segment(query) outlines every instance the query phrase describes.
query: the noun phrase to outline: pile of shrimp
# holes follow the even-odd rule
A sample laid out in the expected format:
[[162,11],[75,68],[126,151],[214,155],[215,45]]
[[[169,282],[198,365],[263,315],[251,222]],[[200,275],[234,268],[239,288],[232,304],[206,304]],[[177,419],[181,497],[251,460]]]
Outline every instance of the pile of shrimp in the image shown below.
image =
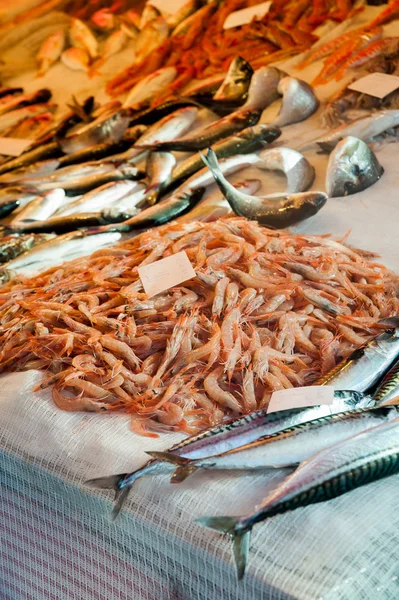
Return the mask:
[[[397,278],[387,268],[370,260],[373,254],[350,248],[327,237],[296,235],[264,229],[254,222],[235,217],[209,223],[169,224],[30,278],[18,277],[3,287],[0,294],[0,367],[2,372],[40,369],[48,373],[40,388],[52,385],[53,402],[61,409],[72,411],[121,411],[132,415],[132,429],[138,433],[157,437],[157,432],[181,430],[190,434],[230,417],[267,407],[272,391],[312,384],[377,333],[377,320],[397,314],[399,306],[396,290]],[[194,278],[149,299],[144,292],[137,268],[184,250],[197,273]]]
[[142,60],[136,61],[110,81],[107,86],[107,92],[112,95],[119,95],[131,89],[140,79],[165,66],[176,66],[179,76],[171,85],[169,91],[175,93],[195,78],[200,80],[213,75],[227,72],[230,63],[235,57],[240,56],[247,60],[255,68],[286,59],[302,52],[313,44],[317,38],[311,32],[328,18],[341,22],[348,17],[352,9],[352,0],[339,0],[328,2],[324,0],[275,0],[266,16],[260,21],[254,20],[250,23],[241,27],[224,30],[223,25],[230,13],[257,4],[259,0],[227,0],[222,4],[212,3],[207,4],[193,16],[189,26],[180,35],[172,35]]

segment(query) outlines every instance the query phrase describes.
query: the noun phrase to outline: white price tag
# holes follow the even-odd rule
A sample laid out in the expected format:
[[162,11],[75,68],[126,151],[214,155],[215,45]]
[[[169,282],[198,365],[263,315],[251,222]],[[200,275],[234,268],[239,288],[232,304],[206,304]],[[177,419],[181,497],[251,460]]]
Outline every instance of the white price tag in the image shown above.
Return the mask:
[[307,386],[303,387],[293,388],[276,391],[273,393],[269,403],[267,411],[268,413],[310,406],[329,405],[333,403],[334,399],[334,386]]
[[21,155],[25,150],[27,148],[32,144],[32,140],[26,139],[12,138],[4,137],[0,137],[0,155],[4,155],[17,157]]
[[187,2],[187,0],[148,0],[148,4],[150,4],[155,7],[163,14],[170,15],[175,13],[179,11]]
[[246,24],[250,23],[254,18],[257,20],[262,19],[266,15],[269,10],[272,3],[271,1],[267,1],[252,7],[239,10],[232,13],[227,17],[224,23],[223,28],[228,29],[240,26]]
[[138,272],[145,291],[149,298],[154,296],[181,283],[193,278],[196,274],[191,264],[185,251],[180,252],[145,266],[138,268]]
[[348,89],[370,95],[381,99],[383,98],[395,90],[399,88],[399,76],[390,75],[383,73],[372,73],[361,78],[348,86]]

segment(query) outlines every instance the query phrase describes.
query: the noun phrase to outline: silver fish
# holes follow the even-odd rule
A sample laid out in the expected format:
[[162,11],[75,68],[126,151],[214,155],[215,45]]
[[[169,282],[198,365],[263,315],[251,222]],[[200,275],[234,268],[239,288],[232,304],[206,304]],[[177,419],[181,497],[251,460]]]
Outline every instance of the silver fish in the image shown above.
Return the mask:
[[38,221],[45,220],[58,210],[63,204],[65,200],[65,191],[61,188],[57,188],[55,189],[40,195],[30,202],[10,223],[12,229],[19,229],[23,228],[23,224],[29,224],[30,221]]
[[116,230],[126,232],[162,225],[184,214],[197,204],[203,195],[205,190],[204,188],[199,188],[186,193],[176,194],[152,206],[143,210],[138,214],[120,224],[114,226],[110,225],[102,230]]
[[174,168],[176,164],[176,160],[173,154],[166,152],[152,152],[149,156],[147,160],[146,170],[150,183],[146,191],[148,195],[146,199],[148,204],[151,205],[156,203],[163,189],[168,185]]
[[399,473],[399,417],[366,430],[325,449],[307,459],[273,491],[268,495],[252,514],[240,517],[202,517],[196,521],[201,525],[230,535],[233,540],[233,550],[238,579],[244,576],[249,551],[251,531],[254,525],[276,515],[312,504],[329,500],[377,480]]
[[29,185],[39,185],[47,183],[51,183],[53,184],[58,182],[61,187],[62,183],[85,176],[101,174],[112,171],[115,167],[114,163],[105,161],[103,162],[92,161],[81,164],[67,166],[58,169],[50,173],[39,176],[33,177],[32,176],[26,179],[26,183]]
[[[248,127],[256,125],[261,117],[261,110],[247,109],[240,109],[194,132],[190,137],[178,138],[168,141],[142,146],[144,148],[148,147],[153,150],[180,151],[195,151],[210,146],[218,141],[241,131]],[[135,146],[139,146],[139,141]]]
[[112,156],[113,160],[126,160],[130,162],[136,162],[146,157],[147,151],[142,149],[140,146],[149,146],[157,142],[168,141],[180,136],[187,132],[191,127],[196,119],[199,111],[198,107],[188,106],[179,109],[172,113],[167,115],[153,125],[149,127],[145,133],[138,139],[135,145],[124,153],[119,154]]
[[243,99],[247,93],[254,71],[248,62],[240,56],[238,56],[231,62],[226,76],[222,84],[213,96],[213,100],[222,101],[229,101]]
[[60,157],[63,153],[58,143],[59,142],[50,142],[34,148],[25,152],[18,157],[12,159],[0,165],[0,175],[17,169],[26,167],[44,159],[51,159]]
[[116,232],[109,232],[100,234],[81,231],[73,231],[54,238],[35,247],[16,258],[1,266],[7,270],[18,270],[33,264],[45,262],[47,269],[49,264],[54,266],[61,263],[65,260],[70,260],[73,254],[83,255],[92,253],[95,249],[116,243],[121,237],[120,233]]
[[[228,451],[256,440],[260,437],[266,435],[271,435],[285,429],[328,415],[373,404],[371,399],[360,394],[349,392],[334,393],[334,402],[330,405],[325,405],[297,410],[282,411],[268,414],[266,410],[262,410],[207,429],[171,447],[169,451],[178,456],[193,459],[199,459]],[[93,479],[85,483],[91,486],[107,489],[114,489],[116,493],[116,502],[113,513],[116,518],[135,481],[144,476],[165,473],[172,473],[175,469],[173,465],[157,460],[151,460],[146,465],[131,473]],[[186,477],[190,474],[191,470],[186,470]],[[181,481],[184,473],[180,472]]]
[[193,472],[198,469],[213,470],[259,470],[290,467],[295,466],[312,455],[330,446],[346,439],[362,431],[399,416],[397,408],[390,406],[379,408],[371,407],[325,416],[281,431],[275,434],[263,436],[257,440],[223,453],[199,459],[189,459],[166,452],[147,452],[152,457],[169,463],[176,466],[179,470],[172,475],[171,483],[180,483],[180,475],[184,476],[186,471]]
[[278,90],[279,84],[282,79],[286,77],[287,74],[275,67],[264,66],[257,70],[252,77],[248,92],[248,96],[243,108],[262,109],[262,110],[268,106],[278,98],[280,94]]
[[348,389],[355,390],[359,392],[365,392],[378,382],[381,377],[395,360],[399,357],[399,327],[392,330],[381,333],[364,346],[356,350],[346,359],[340,363],[328,374],[316,382],[316,385],[326,385],[333,386],[335,390],[343,390]]
[[[271,143],[281,135],[280,129],[267,125],[259,124],[253,127],[249,127],[238,133],[218,142],[214,145],[213,150],[218,158],[227,158],[239,154],[250,154],[260,149],[267,143]],[[176,186],[201,169],[203,162],[200,155],[195,155],[181,162],[174,170],[170,184],[166,190],[175,188]]]
[[376,156],[366,143],[359,139],[351,136],[348,136],[339,142],[331,154],[329,158],[326,177],[326,190],[329,197],[341,197],[357,193],[371,186],[380,179],[384,171]]
[[300,150],[312,148],[314,145],[318,146],[323,150],[329,152],[337,145],[337,143],[346,137],[353,136],[366,142],[370,142],[379,135],[388,130],[399,126],[399,110],[391,109],[393,110],[384,110],[366,117],[361,118],[354,120],[348,124],[345,124],[317,138],[306,143],[298,149]]
[[[175,220],[179,223],[185,223],[197,220],[207,222],[215,220],[224,217],[233,212],[228,202],[220,191],[216,191],[205,199],[200,201],[189,213],[180,217]],[[234,184],[234,187],[240,191],[249,194],[254,194],[261,186],[261,181],[257,179],[249,179]]]
[[86,125],[78,132],[67,137],[60,141],[60,146],[64,153],[69,154],[104,142],[111,143],[116,143],[120,141],[129,125],[130,117],[130,112],[123,109],[121,109],[110,115],[106,114],[99,117],[94,121]]
[[271,194],[262,197],[258,197],[245,194],[235,189],[226,179],[219,168],[216,156],[212,149],[209,149],[206,157],[201,153],[202,159],[212,172],[218,186],[230,204],[236,214],[252,219],[265,226],[278,229],[287,227],[300,222],[314,215],[323,207],[327,200],[327,196],[322,192],[306,192],[295,194]]
[[11,171],[0,176],[0,184],[6,184],[19,182],[27,179],[31,179],[35,176],[44,176],[54,172],[59,167],[60,163],[58,159],[48,159],[50,160],[39,161],[27,166]]
[[306,119],[314,113],[319,108],[319,101],[312,87],[307,83],[299,79],[291,77],[285,77],[279,82],[277,90],[283,97],[280,111],[276,119],[272,124],[278,127],[281,127],[292,124],[297,123]]
[[100,211],[115,202],[119,200],[127,194],[137,190],[138,186],[136,182],[122,179],[122,180],[107,183],[90,191],[82,196],[77,200],[68,205],[57,214],[60,216],[65,216],[80,212],[85,212]]
[[303,192],[309,189],[313,183],[315,176],[315,169],[304,156],[295,150],[281,147],[274,149],[267,149],[259,153],[259,159],[262,161],[257,165],[263,169],[278,170],[283,171],[287,179],[287,184],[286,193],[292,193]]
[[126,164],[120,164],[112,169],[92,174],[85,175],[74,179],[69,179],[63,182],[57,181],[35,182],[36,187],[41,191],[47,191],[59,187],[63,188],[67,196],[72,196],[80,194],[84,194],[107,183],[114,182],[127,179],[132,180],[142,179],[145,174],[132,165]]

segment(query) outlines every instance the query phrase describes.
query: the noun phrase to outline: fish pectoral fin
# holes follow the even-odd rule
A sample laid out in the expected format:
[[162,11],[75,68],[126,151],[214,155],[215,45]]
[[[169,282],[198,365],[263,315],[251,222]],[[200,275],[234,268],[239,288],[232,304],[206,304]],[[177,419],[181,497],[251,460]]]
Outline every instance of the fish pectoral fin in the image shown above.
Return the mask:
[[197,470],[196,461],[185,458],[172,453],[166,452],[150,451],[146,453],[158,460],[176,465],[177,467],[172,476],[169,483],[180,483],[184,481],[187,477]]
[[151,451],[146,451],[146,453],[154,458],[163,462],[168,462],[180,466],[185,466],[193,462],[189,458],[185,458],[175,454],[171,452]]
[[215,530],[220,532],[229,534],[231,536],[233,543],[233,552],[236,568],[238,581],[242,579],[245,573],[248,557],[250,544],[251,528],[238,529],[237,525],[240,521],[240,517],[235,517],[217,516],[215,517],[203,517],[196,520],[197,523],[201,525]]
[[174,484],[183,482],[185,479],[197,470],[197,466],[193,465],[188,465],[190,466],[183,466],[179,467],[176,469],[171,477],[170,482]]

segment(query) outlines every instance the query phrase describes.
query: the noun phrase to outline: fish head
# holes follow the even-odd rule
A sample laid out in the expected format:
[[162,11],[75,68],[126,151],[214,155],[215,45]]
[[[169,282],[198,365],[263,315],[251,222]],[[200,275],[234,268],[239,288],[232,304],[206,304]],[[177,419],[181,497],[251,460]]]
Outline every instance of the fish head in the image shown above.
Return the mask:
[[330,156],[327,170],[326,183],[326,188],[327,192],[330,197],[339,197],[351,195],[359,192],[369,187],[379,179],[383,173],[383,169],[374,153],[364,141],[354,137],[348,136],[340,141]]
[[246,129],[245,132],[248,131],[248,135],[259,135],[262,142],[270,143],[276,140],[281,134],[281,129],[272,125],[261,124],[254,127]]
[[294,194],[292,196],[293,203],[300,213],[301,215],[301,220],[304,220],[310,217],[315,215],[325,204],[328,198],[327,194],[323,192],[315,191],[311,191],[309,192],[305,192]]

